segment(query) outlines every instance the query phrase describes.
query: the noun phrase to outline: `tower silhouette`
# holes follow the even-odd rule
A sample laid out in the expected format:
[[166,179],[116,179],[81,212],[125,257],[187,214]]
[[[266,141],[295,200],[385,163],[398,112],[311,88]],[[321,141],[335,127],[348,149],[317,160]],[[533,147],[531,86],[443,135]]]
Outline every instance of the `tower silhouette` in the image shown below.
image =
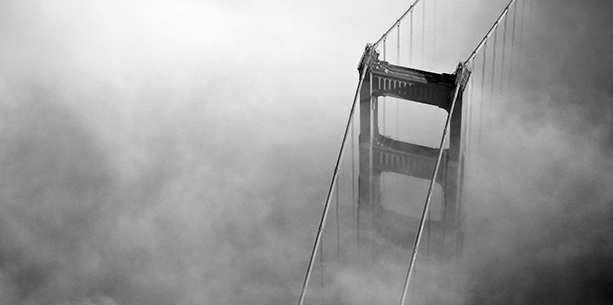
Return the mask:
[[462,249],[461,215],[464,162],[465,138],[462,132],[462,123],[467,111],[463,110],[462,96],[470,71],[460,63],[453,74],[439,74],[391,64],[378,59],[379,53],[368,44],[357,69],[365,74],[360,93],[359,107],[360,113],[358,200],[358,224],[359,244],[363,252],[375,252],[378,240],[385,240],[404,247],[413,245],[420,218],[392,211],[383,206],[381,200],[381,174],[387,172],[430,180],[432,176],[438,149],[397,140],[379,133],[378,118],[378,98],[385,96],[397,98],[407,102],[421,103],[441,108],[450,113],[454,91],[458,87],[458,97],[451,117],[449,135],[449,146],[444,150],[436,180],[443,190],[442,211],[441,220],[431,221],[429,246],[434,256],[449,258],[457,255]]

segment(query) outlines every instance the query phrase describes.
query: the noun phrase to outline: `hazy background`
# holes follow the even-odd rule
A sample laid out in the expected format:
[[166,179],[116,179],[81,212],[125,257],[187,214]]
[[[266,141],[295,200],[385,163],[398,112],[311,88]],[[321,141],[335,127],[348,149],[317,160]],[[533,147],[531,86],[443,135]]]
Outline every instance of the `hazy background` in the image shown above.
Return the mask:
[[[365,43],[376,41],[410,3],[406,1],[264,1],[3,1],[0,7],[0,304],[286,304],[296,302],[357,78],[356,67]],[[613,38],[613,4],[609,1],[533,0],[527,13],[521,52],[517,52],[515,87],[484,108],[484,116],[497,123],[483,128],[482,148],[474,159],[468,192],[475,199],[466,204],[465,276],[460,304],[608,304],[613,298],[613,187],[613,59],[610,51]],[[429,70],[452,73],[458,61],[465,60],[503,8],[507,1],[436,0],[436,39],[425,44]]]

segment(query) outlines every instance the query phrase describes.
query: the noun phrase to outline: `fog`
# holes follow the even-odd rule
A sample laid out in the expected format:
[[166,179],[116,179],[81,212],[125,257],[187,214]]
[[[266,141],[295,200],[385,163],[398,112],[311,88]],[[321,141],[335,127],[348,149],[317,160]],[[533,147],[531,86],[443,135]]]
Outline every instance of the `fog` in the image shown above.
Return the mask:
[[611,23],[602,13],[611,7],[604,1],[581,3],[539,1],[536,7],[538,28],[530,30],[530,42],[523,57],[528,63],[520,69],[517,85],[521,89],[505,95],[492,114],[496,126],[483,135],[487,139],[470,183],[477,198],[467,212],[468,228],[466,250],[469,273],[473,274],[466,302],[472,304],[606,304],[612,302],[611,288],[613,284],[611,220],[613,216],[611,185],[613,181],[611,151],[612,109],[610,88],[611,58],[604,50],[609,48]]
[[[358,1],[318,1],[306,3],[238,1],[54,1],[6,1],[0,3],[0,304],[289,304],[297,301],[357,77],[356,66],[366,42],[374,42],[408,4],[393,0],[387,5]],[[484,106],[480,145],[472,147],[464,225],[466,239],[457,289],[457,304],[607,304],[612,297],[613,143],[612,37],[611,4],[606,0],[574,1],[533,0],[509,89]],[[480,1],[468,4],[453,0],[442,0],[437,3],[438,39],[432,42],[440,59],[427,58],[431,70],[448,73],[469,54],[506,3],[502,1]],[[383,276],[398,266],[390,262],[372,279],[354,269],[329,269],[331,281],[341,292],[336,299],[345,305],[365,299],[395,303],[398,284]],[[353,289],[363,284],[375,288],[365,297]]]

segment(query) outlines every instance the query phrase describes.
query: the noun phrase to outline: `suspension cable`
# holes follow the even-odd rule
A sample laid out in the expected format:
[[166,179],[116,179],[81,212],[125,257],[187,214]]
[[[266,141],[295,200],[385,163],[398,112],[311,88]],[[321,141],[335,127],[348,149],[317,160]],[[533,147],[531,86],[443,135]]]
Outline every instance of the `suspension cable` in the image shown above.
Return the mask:
[[[400,65],[400,45],[401,31],[400,23],[398,23],[397,28],[397,64]],[[399,131],[399,102],[396,98],[394,103],[395,107],[395,121],[396,129],[395,131],[397,135]],[[412,50],[412,41],[410,41],[409,44],[409,50]],[[412,32],[412,21],[410,25],[411,30]],[[411,11],[411,15],[412,17],[412,13]]]
[[409,47],[409,66],[412,66],[413,64],[413,22],[413,12],[411,12],[410,17],[410,22]]
[[[436,58],[435,52],[436,50],[436,38],[437,34],[436,29],[436,22],[437,24],[436,15],[437,5],[436,0],[434,0],[433,5],[433,33],[432,38],[433,36],[432,43],[433,54],[432,58]],[[428,256],[430,255],[431,237],[431,233],[432,221],[431,212],[430,210],[428,216],[427,237],[427,250],[426,255]]]
[[511,50],[510,63],[509,72],[509,76],[510,86],[513,86],[513,61],[515,53],[515,39],[516,25],[517,9],[517,5],[515,2],[514,8],[512,26]]
[[485,77],[485,72],[487,49],[487,40],[484,45],[483,60],[481,70],[481,93],[479,107],[479,125],[478,144],[478,148],[480,151],[481,145],[482,132],[483,114],[484,91]]
[[[382,133],[385,134],[386,134],[386,115],[387,109],[386,104],[386,96],[383,96],[383,101],[382,108],[383,114],[382,121]],[[387,50],[386,46],[387,38],[383,40],[383,61],[387,61],[387,55],[386,57]]]
[[420,2],[420,0],[416,0],[401,16],[381,37],[378,41],[373,44],[373,49],[376,49],[378,46],[383,40],[405,17],[409,12],[412,12],[416,4]]
[[509,3],[487,33],[480,42],[464,63],[466,65],[475,58],[477,54],[483,46],[487,41],[491,35],[497,28],[500,22],[507,14],[509,10],[510,5],[512,5],[515,1],[516,0],[511,0]]
[[508,18],[505,18],[503,36],[502,53],[501,72],[501,84],[500,89],[501,93],[503,91],[504,81],[504,73],[505,55],[507,35],[507,24]]
[[522,5],[522,9],[520,23],[519,45],[519,49],[520,55],[521,56],[523,48],[523,40],[524,26],[525,8],[525,0],[521,1]]
[[534,20],[535,19],[531,17],[534,16],[534,5],[535,1],[534,0],[530,0],[530,2],[528,2],[528,10],[529,8],[528,17],[528,21],[526,21],[526,28],[529,29],[532,27],[532,20]]
[[[532,26],[531,22],[533,19],[532,17],[534,13],[533,6],[534,2],[533,0],[529,0],[528,4],[527,2],[528,8],[528,13],[526,13],[526,18],[527,18],[525,23],[526,29],[526,35],[530,34],[529,33],[529,31]],[[524,43],[524,46],[527,46],[527,43]]]
[[398,23],[397,28],[397,44],[396,48],[397,54],[396,52],[397,58],[397,65],[400,65],[400,50],[401,42],[400,44],[401,32],[401,25],[402,24]]
[[444,149],[445,139],[448,132],[452,116],[459,93],[460,90],[458,80],[464,77],[463,73],[465,65],[459,70],[460,74],[456,76],[456,83],[450,109],[447,116],[438,150],[434,168],[430,182],[426,199],[422,212],[411,256],[400,303],[400,305],[404,305],[416,257],[423,231],[431,200],[433,194],[434,186],[440,165]]
[[355,120],[351,120],[351,157],[352,191],[352,208],[354,212],[354,217],[356,228],[356,250],[359,256],[359,233],[360,231],[358,219],[358,212],[356,198],[355,194],[356,196],[355,165]]
[[[469,94],[469,106],[467,118],[468,126],[468,130],[469,130],[467,139],[466,140],[467,145],[471,146],[472,140],[472,119],[474,115],[474,82],[474,77],[470,77]],[[470,63],[471,65],[471,72],[475,70],[475,65],[474,61]]]
[[[374,148],[373,149],[374,141],[374,107],[376,107],[376,98],[371,94],[369,102],[369,135],[368,152],[369,184],[369,203],[372,203],[374,199],[373,190],[373,164],[374,158],[373,160]],[[368,72],[370,73],[369,79],[370,79],[369,85],[370,87],[369,92],[373,92],[372,72]],[[367,246],[371,247],[373,243],[369,243]],[[370,249],[366,251],[372,254],[372,252]]]
[[433,46],[432,51],[432,58],[436,58],[436,39],[437,33],[436,29],[437,19],[437,13],[436,15],[437,9],[437,4],[436,0],[434,0],[434,4],[433,15],[433,29],[432,34],[433,32],[432,38],[433,36],[432,42]]
[[365,77],[367,68],[365,66],[360,73],[359,81],[355,92],[349,116],[345,129],[334,170],[333,175],[328,192],[322,215],[309,261],[298,304],[303,305],[309,280],[312,273],[313,265],[316,256],[317,250],[320,246],[322,233],[324,228],[326,219],[329,211],[332,193],[337,180],[339,168],[345,148],[346,141],[354,114],[360,89]]
[[[330,206],[332,193],[337,182],[339,168],[345,148],[346,141],[350,127],[352,132],[352,142],[353,140],[353,127],[352,123],[355,110],[360,89],[365,78],[367,68],[360,70],[360,78],[356,90],[342,140],[339,152],[333,173],[322,215],[308,265],[299,300],[298,305],[303,305],[309,280],[312,273],[315,258],[317,251],[321,244],[321,238],[329,210]],[[451,119],[459,93],[459,86],[456,84],[451,105],[444,128],[428,192],[413,249],[400,304],[403,305],[406,299],[406,295],[413,269],[426,218],[428,213],[437,174],[440,166],[446,135],[449,129]],[[510,6],[516,0],[511,0],[502,13],[481,41],[463,64],[464,68],[472,61],[498,26],[500,22],[507,14]],[[381,37],[377,42],[372,45],[372,49],[376,49],[380,43],[384,40],[395,27],[398,26],[398,36],[400,33],[399,26],[401,21],[405,18],[407,14],[411,13],[411,46],[412,44],[412,12],[415,6],[421,0],[416,0],[386,32]],[[353,179],[353,194],[355,197],[355,179]],[[352,171],[355,178],[355,172],[352,161]],[[371,144],[372,146],[372,123],[371,121]],[[485,70],[485,53],[484,56],[484,64],[482,69]],[[371,119],[372,121],[372,107],[371,105]],[[352,148],[352,159],[354,153]],[[523,21],[522,23],[522,33],[523,31]],[[482,74],[484,77],[484,70]],[[483,100],[483,93],[481,97]],[[372,152],[370,155],[372,159]]]
[[423,11],[422,18],[422,39],[421,58],[421,65],[425,66],[424,62],[425,60],[425,37],[426,11],[426,6],[424,2],[422,13]]
[[335,211],[336,233],[336,254],[337,264],[340,264],[340,223],[339,210],[340,200],[339,183],[336,183],[335,191],[336,195]]
[[[395,133],[399,135],[399,102],[396,98],[394,101],[395,109]],[[400,28],[401,30],[400,23],[398,23],[397,28],[397,64],[400,65],[400,41],[401,35]],[[412,46],[412,40],[410,40],[409,43],[409,51],[411,54]],[[412,11],[411,14],[411,22],[409,26],[410,28],[411,33],[412,31]],[[409,56],[409,66],[410,64],[410,54]]]
[[497,44],[497,32],[495,32],[494,35],[493,53],[492,64],[492,73],[490,83],[490,99],[494,100],[493,99],[494,95],[494,89],[496,70],[496,64]]
[[[450,109],[446,120],[441,139],[435,165],[430,183],[426,200],[422,213],[410,260],[409,266],[405,280],[402,296],[400,301],[400,305],[404,305],[406,298],[407,291],[409,286],[415,260],[423,232],[425,220],[427,217],[432,196],[435,182],[440,165],[446,136],[448,132],[451,120],[460,89],[456,79],[456,84]],[[507,15],[509,8],[514,2],[516,0],[511,0],[493,25],[476,48],[469,56],[467,60],[462,65],[461,73],[463,73],[465,68],[469,65],[483,46],[484,46],[491,35],[497,28],[501,20]],[[494,57],[496,52],[496,42],[494,42]],[[482,68],[484,70],[485,68],[485,53],[484,55],[484,64]],[[495,58],[493,61],[493,66],[495,69]],[[465,77],[462,75],[458,75],[457,77]],[[481,73],[484,75],[484,71]],[[482,77],[482,83],[484,80]]]
[[[325,285],[324,278],[324,248],[323,244],[322,244],[319,250],[320,254],[319,257],[319,261],[321,270],[320,277],[320,285],[323,292]],[[321,305],[324,305],[323,293],[319,296],[319,297]]]

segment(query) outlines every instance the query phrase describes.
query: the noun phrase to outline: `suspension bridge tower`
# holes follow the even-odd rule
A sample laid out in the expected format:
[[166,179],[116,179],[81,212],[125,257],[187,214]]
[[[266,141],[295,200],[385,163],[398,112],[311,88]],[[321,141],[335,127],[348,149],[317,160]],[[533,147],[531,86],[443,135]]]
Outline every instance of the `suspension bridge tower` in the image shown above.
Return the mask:
[[[443,190],[442,215],[439,220],[430,222],[428,244],[432,255],[437,258],[453,258],[461,252],[463,236],[460,225],[461,219],[465,140],[463,136],[462,126],[465,113],[462,106],[462,96],[470,71],[461,63],[453,74],[439,74],[391,64],[378,59],[379,53],[368,44],[358,66],[360,73],[364,73],[364,80],[360,90],[359,109],[359,131],[358,223],[359,231],[358,242],[366,255],[372,257],[378,249],[378,240],[384,240],[403,247],[409,248],[413,245],[420,220],[419,216],[408,216],[386,208],[382,203],[381,173],[387,172],[429,180],[432,178],[438,151],[437,149],[397,140],[379,133],[378,98],[386,96],[396,98],[408,103],[421,103],[441,108],[451,114],[448,138],[448,148],[443,150],[440,166],[435,181]],[[459,90],[454,109],[451,109],[455,90]]]
[[[415,304],[455,304],[454,286],[461,279],[454,279],[458,258],[463,251],[462,217],[464,178],[468,156],[469,132],[471,124],[474,87],[471,85],[469,98],[463,103],[463,96],[478,54],[482,54],[480,108],[483,103],[486,73],[487,41],[494,35],[491,66],[490,98],[494,98],[493,92],[496,75],[496,50],[500,48],[495,35],[499,25],[504,24],[502,40],[502,60],[499,72],[500,80],[504,80],[508,14],[513,7],[511,52],[515,41],[521,42],[521,35],[515,39],[517,9],[516,0],[511,0],[471,54],[451,73],[438,73],[392,64],[386,61],[386,42],[389,34],[395,29],[397,34],[398,64],[400,60],[400,24],[406,16],[410,16],[411,42],[413,9],[420,0],[416,0],[374,44],[367,45],[358,65],[359,79],[334,169],[306,272],[298,304],[303,305],[318,251],[320,259],[320,294],[322,303],[326,294],[339,296],[325,289],[324,255],[322,237],[332,201],[332,195],[336,195],[336,268],[357,264],[364,272],[367,285],[370,277],[380,275],[388,279],[362,291],[363,285],[359,283],[359,297],[352,299],[352,303],[377,304],[390,300],[389,289],[395,289],[397,263],[407,258],[405,249],[412,249],[400,300],[401,305],[406,301],[409,288],[420,292],[412,294]],[[379,113],[380,97],[386,105],[385,97],[397,99],[399,103],[417,103],[441,109],[447,113],[439,148],[426,147],[402,138],[398,131],[392,136],[386,135],[386,107]],[[351,144],[351,175],[351,183],[352,223],[356,224],[357,240],[357,251],[340,252],[339,175],[348,138]],[[389,173],[412,178],[403,180],[423,179],[429,181],[428,192],[424,204],[409,212],[389,206],[389,186],[386,182]],[[417,271],[420,281],[411,285],[410,280],[414,270],[416,255],[422,241],[426,241],[428,257],[435,260],[426,260],[421,273]],[[354,162],[354,116],[359,107],[358,161]],[[442,194],[440,202],[432,203],[434,185]],[[386,285],[382,296],[375,296],[379,290],[380,283]],[[418,204],[408,198],[402,207]],[[437,217],[428,217],[430,208],[437,211]],[[379,59],[378,46],[382,46],[383,61]],[[355,166],[359,165],[356,191]],[[422,210],[421,215],[412,215],[411,211]],[[427,238],[421,239],[426,226]],[[382,133],[379,128],[380,118],[383,124]],[[511,63],[508,74],[513,76]],[[479,124],[483,116],[479,113]],[[341,255],[349,253],[358,255]],[[411,194],[407,197],[418,197]],[[353,205],[357,200],[357,208]]]

